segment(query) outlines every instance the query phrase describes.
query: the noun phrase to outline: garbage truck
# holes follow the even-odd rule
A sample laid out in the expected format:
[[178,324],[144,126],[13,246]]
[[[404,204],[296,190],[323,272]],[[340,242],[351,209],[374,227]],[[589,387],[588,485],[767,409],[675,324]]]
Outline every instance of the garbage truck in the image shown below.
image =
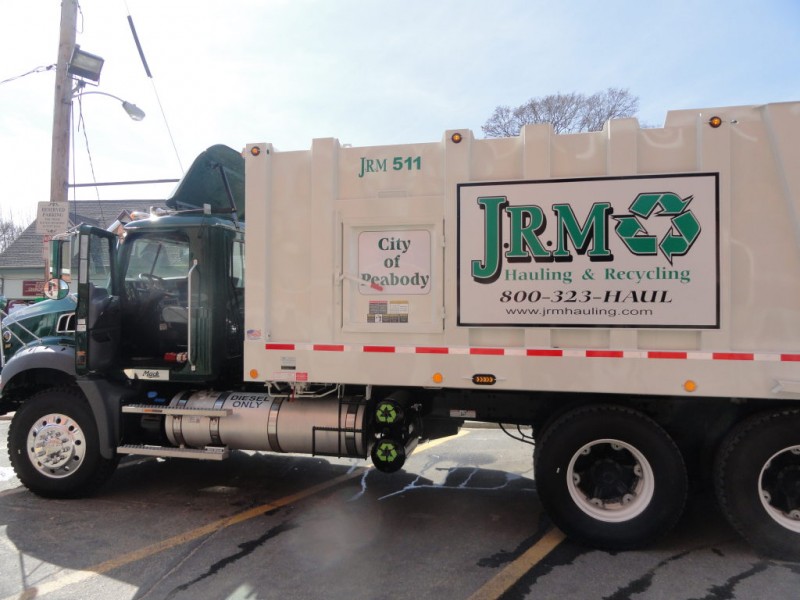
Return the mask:
[[662,128],[641,128],[635,119],[610,120],[602,131],[557,136],[549,124],[527,125],[516,138],[478,139],[468,130],[451,130],[429,143],[352,147],[332,138],[313,140],[308,151],[278,151],[269,143],[248,144],[241,152],[214,145],[196,160],[164,210],[130,222],[120,236],[88,225],[54,242],[51,297],[67,294],[66,275],[78,284],[75,332],[71,342],[23,348],[6,363],[0,383],[2,412],[15,411],[7,440],[11,462],[22,485],[47,498],[89,495],[107,480],[124,454],[222,461],[235,449],[368,459],[384,473],[400,470],[418,442],[454,434],[467,420],[506,424],[531,434],[536,492],[552,522],[577,542],[611,550],[649,545],[679,521],[693,481],[710,481],[726,518],[760,553],[800,560],[800,122],[800,103],[670,111]]

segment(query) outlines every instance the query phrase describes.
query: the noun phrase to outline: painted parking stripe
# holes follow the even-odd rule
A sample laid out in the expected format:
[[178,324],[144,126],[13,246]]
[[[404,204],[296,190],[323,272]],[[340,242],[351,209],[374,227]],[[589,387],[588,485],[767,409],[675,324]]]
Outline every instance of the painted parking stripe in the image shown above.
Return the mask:
[[[277,500],[207,524],[125,554],[120,555],[98,564],[59,577],[51,581],[33,586],[2,600],[17,600],[21,597],[27,597],[33,591],[39,596],[55,592],[71,585],[80,583],[97,576],[179,546],[229,527],[239,524],[279,508],[292,504],[353,479],[359,478],[373,466],[359,468],[340,476],[305,489],[296,493]],[[418,446],[415,453],[423,452],[451,440],[469,434],[463,430],[455,436],[434,440]]]
[[469,600],[495,600],[504,594],[528,572],[560,544],[565,539],[565,535],[559,530],[554,528],[550,530],[535,544],[473,594]]

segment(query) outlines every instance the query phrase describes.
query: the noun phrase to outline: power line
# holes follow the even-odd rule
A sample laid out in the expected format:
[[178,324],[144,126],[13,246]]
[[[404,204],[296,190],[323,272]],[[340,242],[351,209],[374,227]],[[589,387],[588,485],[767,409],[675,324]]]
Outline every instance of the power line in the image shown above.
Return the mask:
[[176,146],[175,141],[164,110],[154,79],[147,62],[131,16],[127,1],[122,0],[128,13],[127,18],[128,22],[137,50],[146,73],[151,82],[158,105],[180,168],[183,174],[185,171]]
[[36,73],[48,71],[52,70],[56,68],[56,64],[45,66],[40,66],[20,75],[16,76],[0,81],[0,85],[13,81],[17,80],[26,76]]
[[[93,182],[97,180],[93,164],[93,160],[89,145],[89,143],[86,125],[82,109],[82,99],[79,94],[77,98],[78,102],[78,110],[79,116],[77,126],[78,131],[82,130],[90,169]],[[100,199],[100,195],[99,190],[95,185],[95,189],[98,202]]]

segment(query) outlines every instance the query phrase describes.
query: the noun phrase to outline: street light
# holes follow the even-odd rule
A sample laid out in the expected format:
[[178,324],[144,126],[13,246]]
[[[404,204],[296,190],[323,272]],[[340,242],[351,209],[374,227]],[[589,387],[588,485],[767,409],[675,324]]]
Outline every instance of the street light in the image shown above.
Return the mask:
[[78,44],[76,44],[73,51],[68,67],[67,72],[72,75],[94,82],[95,84],[99,83],[100,74],[104,63],[104,59],[98,56],[82,50]]
[[112,94],[99,91],[78,91],[76,97],[92,94],[95,94],[107,96],[117,100],[121,102],[123,108],[133,121],[140,121],[144,119],[145,115],[144,111],[132,103],[126,101]]
[[[69,162],[70,118],[73,97],[86,93],[102,93],[82,91],[87,83],[97,84],[104,61],[101,57],[81,50],[76,43],[78,0],[61,0],[61,21],[58,58],[56,72],[51,160],[51,179],[50,202],[67,202]],[[112,95],[101,92],[120,101],[128,114],[135,120],[144,119],[144,112],[134,105]],[[78,81],[73,88],[73,81]]]

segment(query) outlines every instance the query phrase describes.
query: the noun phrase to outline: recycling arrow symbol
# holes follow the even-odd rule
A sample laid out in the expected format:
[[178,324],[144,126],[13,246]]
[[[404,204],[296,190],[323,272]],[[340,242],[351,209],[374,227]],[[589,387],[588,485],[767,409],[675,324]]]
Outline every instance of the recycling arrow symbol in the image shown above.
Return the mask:
[[[700,224],[688,207],[694,196],[683,198],[673,193],[643,193],[638,195],[629,208],[631,214],[613,217],[618,221],[615,231],[631,252],[637,255],[655,255],[660,249],[671,265],[674,256],[682,256],[687,253],[699,235],[701,229]],[[650,235],[639,219],[646,220],[654,215],[658,217],[671,217],[671,227],[659,242],[656,236]]]

